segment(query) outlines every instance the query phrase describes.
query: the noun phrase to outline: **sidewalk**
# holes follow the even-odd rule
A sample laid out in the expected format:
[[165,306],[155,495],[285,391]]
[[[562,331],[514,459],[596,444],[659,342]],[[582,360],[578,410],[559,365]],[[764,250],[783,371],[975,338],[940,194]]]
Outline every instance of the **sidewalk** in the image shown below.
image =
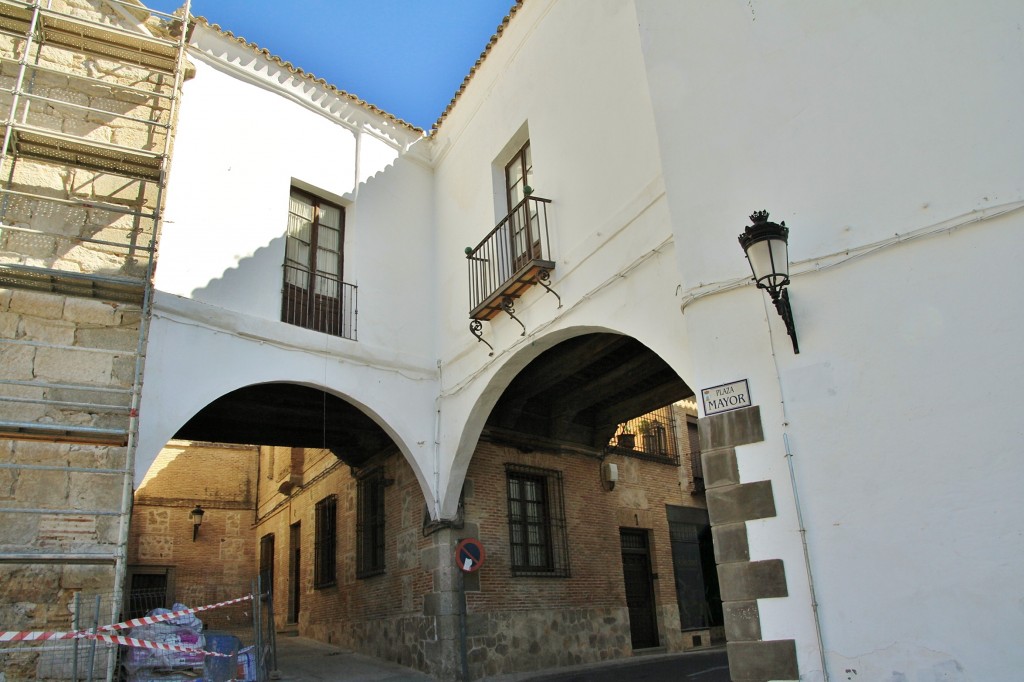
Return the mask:
[[[645,656],[571,667],[511,674],[488,678],[479,682],[544,682],[556,680],[616,680],[630,678],[636,680],[678,680],[681,673],[692,682],[712,682],[729,679],[724,648],[718,647],[694,652]],[[433,678],[416,670],[355,653],[302,637],[277,637],[280,682],[431,682]],[[688,670],[688,664],[698,664]]]
[[353,682],[431,682],[431,677],[413,669],[341,649],[337,647],[300,637],[278,636],[277,642],[278,668],[281,682],[316,682],[320,681]]

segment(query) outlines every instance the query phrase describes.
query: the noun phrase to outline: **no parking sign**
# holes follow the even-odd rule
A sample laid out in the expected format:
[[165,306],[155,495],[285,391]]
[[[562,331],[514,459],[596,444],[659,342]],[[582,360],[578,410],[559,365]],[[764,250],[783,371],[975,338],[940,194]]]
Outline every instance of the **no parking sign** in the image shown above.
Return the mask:
[[455,553],[456,565],[464,572],[469,573],[478,570],[485,560],[486,553],[480,541],[474,538],[468,538],[462,540],[457,546]]

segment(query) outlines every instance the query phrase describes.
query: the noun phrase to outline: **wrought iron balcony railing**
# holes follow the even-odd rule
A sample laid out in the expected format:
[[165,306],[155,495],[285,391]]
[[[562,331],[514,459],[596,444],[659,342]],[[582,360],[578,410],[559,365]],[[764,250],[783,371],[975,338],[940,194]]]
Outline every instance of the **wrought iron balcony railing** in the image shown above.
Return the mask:
[[469,276],[470,318],[479,321],[490,320],[504,310],[511,314],[511,302],[531,286],[539,283],[551,292],[547,284],[550,272],[556,266],[551,256],[548,230],[547,209],[550,200],[527,195],[475,248],[466,248]]
[[609,452],[641,459],[679,465],[679,453],[675,433],[675,428],[670,407],[665,407],[620,424],[615,435],[608,445]]
[[356,341],[357,327],[357,287],[323,273],[312,273],[306,269],[285,263],[281,320],[287,323]]

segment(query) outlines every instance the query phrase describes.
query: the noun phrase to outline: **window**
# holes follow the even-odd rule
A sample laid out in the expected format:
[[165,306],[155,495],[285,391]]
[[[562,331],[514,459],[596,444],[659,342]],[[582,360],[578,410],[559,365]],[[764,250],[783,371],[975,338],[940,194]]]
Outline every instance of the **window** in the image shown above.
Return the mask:
[[513,576],[540,576],[569,577],[568,552],[562,491],[562,480],[560,472],[506,463],[508,495],[510,555],[511,568]]
[[509,219],[508,228],[508,241],[511,252],[508,257],[512,268],[508,275],[518,270],[531,260],[540,257],[540,234],[536,203],[525,201],[532,191],[533,174],[532,157],[528,139],[521,149],[516,153],[505,167],[505,189]]
[[384,541],[385,519],[384,494],[385,481],[382,469],[376,468],[360,476],[357,483],[357,577],[363,578],[383,573],[385,568],[384,555]]
[[532,187],[533,175],[532,159],[529,140],[524,145],[513,157],[505,167],[505,182],[507,206],[509,213],[525,198],[526,194],[524,190],[527,185]]
[[336,585],[336,530],[337,498],[334,494],[317,502],[315,506],[314,577],[314,588],[322,588]]
[[264,535],[260,540],[259,569],[261,594],[268,594],[272,592],[273,588],[273,574],[275,549],[274,548],[274,534]]
[[284,289],[282,301],[282,321],[318,331],[354,339],[354,331],[351,327],[352,292],[342,281],[342,249],[344,241],[344,210],[339,206],[293,188],[290,195],[284,266]]

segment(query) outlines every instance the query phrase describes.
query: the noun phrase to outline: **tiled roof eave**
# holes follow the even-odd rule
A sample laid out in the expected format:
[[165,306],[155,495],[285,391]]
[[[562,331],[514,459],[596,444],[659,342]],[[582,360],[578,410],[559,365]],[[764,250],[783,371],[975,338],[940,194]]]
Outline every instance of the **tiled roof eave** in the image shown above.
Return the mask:
[[445,109],[431,127],[430,135],[434,135],[452,110],[483,63],[509,24],[513,16],[519,11],[525,0],[515,0],[514,4],[497,28],[479,57],[462,82]]
[[321,87],[341,98],[349,100],[369,112],[382,117],[397,126],[422,135],[424,131],[420,128],[399,118],[380,108],[308,72],[273,54],[260,46],[230,32],[200,16],[191,18],[194,23],[203,25],[224,37],[234,41],[266,59],[289,71],[294,76],[308,81]]

